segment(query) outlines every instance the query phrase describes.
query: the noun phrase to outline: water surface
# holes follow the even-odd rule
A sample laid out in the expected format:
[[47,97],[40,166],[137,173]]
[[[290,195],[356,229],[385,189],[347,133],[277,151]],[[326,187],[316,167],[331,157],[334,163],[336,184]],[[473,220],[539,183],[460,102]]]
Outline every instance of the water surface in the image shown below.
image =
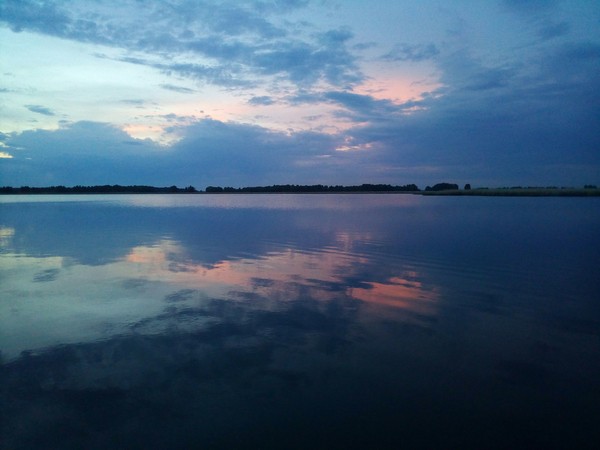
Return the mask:
[[599,437],[600,410],[600,198],[490,198],[368,194],[252,195],[0,196],[0,448],[533,448],[593,448]]

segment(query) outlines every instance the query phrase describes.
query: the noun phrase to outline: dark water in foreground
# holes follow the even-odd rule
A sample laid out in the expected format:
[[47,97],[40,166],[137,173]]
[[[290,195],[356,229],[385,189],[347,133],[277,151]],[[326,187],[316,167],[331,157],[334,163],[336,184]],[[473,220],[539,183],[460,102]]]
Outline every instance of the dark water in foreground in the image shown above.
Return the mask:
[[600,198],[449,198],[375,194],[371,195],[261,195],[0,197],[0,449],[217,448],[347,449],[356,448],[595,448],[600,436]]

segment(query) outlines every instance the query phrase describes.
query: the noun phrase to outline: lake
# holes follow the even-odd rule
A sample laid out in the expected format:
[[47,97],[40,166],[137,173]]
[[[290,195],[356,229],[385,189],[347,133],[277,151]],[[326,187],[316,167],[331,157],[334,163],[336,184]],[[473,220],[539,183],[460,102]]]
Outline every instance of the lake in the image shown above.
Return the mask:
[[0,449],[204,448],[208,449],[567,448],[596,448],[600,433],[600,198],[429,197],[409,194],[0,196]]

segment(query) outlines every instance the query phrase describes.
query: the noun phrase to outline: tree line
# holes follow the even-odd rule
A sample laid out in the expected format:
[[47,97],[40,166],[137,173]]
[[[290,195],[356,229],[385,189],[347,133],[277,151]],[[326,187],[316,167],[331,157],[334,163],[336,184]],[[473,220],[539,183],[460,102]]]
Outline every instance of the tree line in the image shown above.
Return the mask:
[[222,193],[327,193],[360,192],[400,192],[432,194],[469,195],[600,195],[600,191],[596,185],[585,185],[583,189],[550,186],[546,187],[523,187],[519,186],[498,188],[477,187],[472,189],[468,182],[461,191],[457,184],[445,182],[426,187],[423,192],[416,184],[397,185],[385,184],[337,185],[325,185],[321,184],[309,185],[298,185],[294,184],[241,187],[237,188],[231,187],[209,186],[203,191],[191,186],[181,188],[174,185],[169,187],[158,187],[143,185],[104,185],[86,186],[78,185],[71,187],[62,186],[34,187],[27,186],[15,187],[5,186],[0,188],[0,194],[119,194],[126,193],[141,194],[148,193],[161,194]]
[[36,187],[25,186],[17,187],[7,187],[9,186],[0,187],[0,194],[90,194],[95,193],[115,194],[124,193],[194,193],[198,192],[192,185],[184,188],[180,188],[176,186],[164,187],[158,187],[142,185],[131,185],[127,186],[117,185],[106,185],[84,186],[78,185],[71,187],[60,186]]
[[342,192],[415,192],[420,190],[415,184],[409,184],[401,186],[396,186],[388,184],[367,184],[347,186],[337,185],[324,185],[320,184],[312,185],[299,185],[287,184],[285,185],[257,186],[235,188],[231,187],[208,186],[205,191],[207,193],[291,193],[295,192],[300,193],[313,193]]
[[306,193],[319,192],[323,193],[330,192],[417,192],[421,190],[414,184],[398,186],[387,184],[366,184],[349,186],[335,185],[299,185],[287,184],[285,185],[257,186],[235,188],[231,187],[209,186],[203,191],[190,186],[182,188],[176,186],[164,187],[158,187],[142,185],[104,185],[86,186],[78,185],[71,187],[62,186],[34,187],[27,186],[15,187],[4,186],[0,188],[0,194],[89,194],[150,193],[271,193]]

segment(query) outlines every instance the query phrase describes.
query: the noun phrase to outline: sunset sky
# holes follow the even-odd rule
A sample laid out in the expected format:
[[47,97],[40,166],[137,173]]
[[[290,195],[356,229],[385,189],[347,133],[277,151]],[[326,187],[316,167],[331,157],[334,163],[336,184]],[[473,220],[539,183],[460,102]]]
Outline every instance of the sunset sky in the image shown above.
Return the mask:
[[1,0],[0,5],[0,185],[23,186],[114,184],[192,185],[203,190],[207,185],[237,186],[283,184],[415,183],[421,187],[443,181],[478,186],[539,185],[579,186],[600,183],[600,3],[596,0],[458,0],[450,2],[439,0],[176,0],[154,1],[128,0]]

